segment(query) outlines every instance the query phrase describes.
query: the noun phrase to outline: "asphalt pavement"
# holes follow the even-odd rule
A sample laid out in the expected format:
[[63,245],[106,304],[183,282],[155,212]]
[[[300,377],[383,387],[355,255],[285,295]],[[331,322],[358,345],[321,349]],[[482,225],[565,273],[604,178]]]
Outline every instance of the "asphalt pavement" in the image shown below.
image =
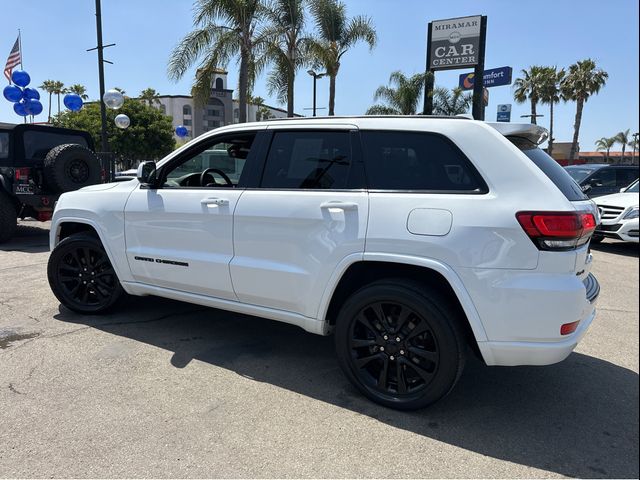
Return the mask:
[[338,368],[331,338],[315,336],[293,326],[157,298],[130,298],[113,314],[98,317],[77,315],[60,306],[47,285],[48,224],[21,222],[16,239],[0,247],[0,477],[486,477],[490,478],[571,477],[638,478],[638,313],[638,246],[607,240],[595,248],[593,271],[602,285],[598,317],[574,354],[560,364],[543,367],[487,367],[472,358],[453,393],[430,409],[408,413],[385,409],[363,398],[349,383]]

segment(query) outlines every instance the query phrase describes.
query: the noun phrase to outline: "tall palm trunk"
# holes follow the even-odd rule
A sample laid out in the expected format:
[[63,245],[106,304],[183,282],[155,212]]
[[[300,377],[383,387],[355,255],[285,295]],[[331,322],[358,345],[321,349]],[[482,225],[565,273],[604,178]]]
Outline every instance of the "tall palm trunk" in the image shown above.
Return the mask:
[[552,156],[553,150],[553,133],[554,107],[554,103],[552,100],[550,103],[550,129],[548,148],[548,152],[549,156]]
[[574,127],[574,132],[572,144],[569,157],[569,165],[571,165],[576,156],[578,148],[579,130],[580,130],[581,120],[584,103],[584,99],[578,98],[576,102],[576,111]]
[[622,163],[624,163],[625,157],[625,153],[626,145],[623,141],[622,144]]
[[52,99],[52,92],[49,92],[49,96],[48,111],[48,122],[51,123],[51,117]]
[[57,96],[58,111],[58,115],[60,112],[60,93],[58,93]]
[[335,73],[330,75],[329,90],[329,110],[328,115],[330,116],[334,116],[335,114],[334,110],[335,104],[335,93],[336,81],[336,77]]
[[247,123],[247,104],[248,82],[248,74],[249,54],[243,49],[241,56],[239,76],[239,123]]
[[531,124],[537,124],[537,100],[533,98],[531,98]]
[[290,66],[288,74],[287,95],[287,117],[294,117],[294,89],[295,75],[295,71]]
[[610,154],[610,148],[607,148],[606,153],[606,160],[607,164],[609,162]]

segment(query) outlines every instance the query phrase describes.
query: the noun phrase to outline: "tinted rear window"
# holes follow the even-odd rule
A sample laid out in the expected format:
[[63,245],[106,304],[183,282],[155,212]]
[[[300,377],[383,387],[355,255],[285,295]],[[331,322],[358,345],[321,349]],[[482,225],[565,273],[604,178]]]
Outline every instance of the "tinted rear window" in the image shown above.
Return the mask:
[[84,147],[88,147],[86,139],[81,135],[63,134],[31,130],[24,131],[23,137],[25,156],[26,159],[36,159],[43,160],[49,151],[55,147],[64,144],[78,144]]
[[564,168],[574,180],[578,183],[580,183],[588,177],[592,173],[598,169],[596,168],[592,168],[575,166],[571,166],[571,167]]
[[368,184],[370,189],[433,191],[483,193],[487,191],[487,186],[466,156],[447,138],[437,134],[418,132],[386,131],[362,131],[361,135],[364,153]]
[[516,137],[509,137],[509,140],[521,150],[548,177],[565,196],[570,201],[576,201],[587,200],[588,198],[582,191],[580,187],[564,168],[545,152],[528,140]]

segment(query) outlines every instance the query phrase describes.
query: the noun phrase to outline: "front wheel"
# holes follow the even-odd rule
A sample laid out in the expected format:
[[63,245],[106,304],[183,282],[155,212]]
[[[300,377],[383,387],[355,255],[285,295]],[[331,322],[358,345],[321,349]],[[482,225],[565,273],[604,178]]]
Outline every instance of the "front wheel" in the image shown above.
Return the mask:
[[335,345],[341,368],[354,385],[370,399],[388,407],[406,410],[426,407],[448,394],[457,382],[464,365],[464,345],[458,315],[444,296],[419,283],[398,279],[376,282],[362,288],[349,298],[338,315],[335,333]]
[[51,289],[59,301],[66,307],[76,312],[84,314],[96,314],[104,312],[113,306],[122,295],[123,291],[112,265],[99,239],[92,235],[84,233],[79,233],[63,239],[55,248],[50,256],[48,264],[48,278]]

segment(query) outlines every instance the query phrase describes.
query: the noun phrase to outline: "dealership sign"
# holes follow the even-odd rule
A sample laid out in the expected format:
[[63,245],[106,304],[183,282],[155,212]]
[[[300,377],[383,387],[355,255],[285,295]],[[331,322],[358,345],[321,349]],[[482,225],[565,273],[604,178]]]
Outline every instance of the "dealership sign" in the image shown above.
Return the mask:
[[[492,87],[510,85],[512,80],[512,68],[507,66],[483,71],[483,87]],[[475,73],[462,74],[459,77],[459,88],[466,90],[473,89]]]
[[433,71],[440,70],[463,68],[474,66],[479,63],[479,52],[481,32],[481,16],[479,15],[431,22],[428,41],[429,49],[429,69]]

